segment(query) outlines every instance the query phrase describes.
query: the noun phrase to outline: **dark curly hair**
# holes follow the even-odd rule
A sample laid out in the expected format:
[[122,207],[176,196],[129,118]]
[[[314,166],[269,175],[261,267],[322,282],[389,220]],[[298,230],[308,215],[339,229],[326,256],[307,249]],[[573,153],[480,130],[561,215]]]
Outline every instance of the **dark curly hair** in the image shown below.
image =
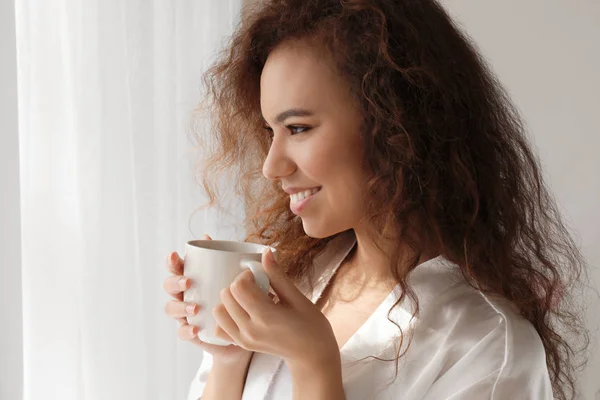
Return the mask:
[[467,282],[484,293],[498,295],[514,303],[535,328],[543,344],[556,399],[576,398],[575,372],[584,365],[589,336],[581,320],[581,304],[574,301],[576,291],[586,279],[586,264],[563,221],[544,181],[536,155],[529,146],[519,114],[469,38],[458,29],[442,6],[433,0],[265,0],[243,9],[241,22],[223,54],[205,75],[206,99],[197,110],[203,116],[209,112],[214,124],[211,135],[197,135],[203,150],[212,154],[200,169],[212,205],[219,197],[217,173],[230,170],[247,207],[248,240],[277,245],[281,263],[290,277],[298,281],[309,277],[313,260],[333,237],[322,239],[308,237],[288,206],[289,198],[275,183],[262,179],[261,168],[271,142],[264,130],[260,106],[260,75],[268,55],[280,43],[290,40],[311,40],[330,53],[340,74],[345,78],[362,111],[362,136],[369,173],[368,217],[379,232],[387,232],[407,243],[417,253],[408,269],[400,254],[392,254],[392,273],[404,291],[395,308],[406,296],[418,306],[418,300],[405,280],[427,244],[460,267]]

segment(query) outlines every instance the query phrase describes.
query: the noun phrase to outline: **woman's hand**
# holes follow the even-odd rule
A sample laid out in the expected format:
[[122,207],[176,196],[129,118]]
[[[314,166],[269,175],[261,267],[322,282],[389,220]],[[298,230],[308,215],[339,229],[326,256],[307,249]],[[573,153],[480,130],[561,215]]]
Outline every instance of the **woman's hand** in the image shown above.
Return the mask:
[[262,263],[271,285],[280,301],[276,304],[258,288],[250,271],[243,271],[230,286],[221,291],[222,304],[212,310],[218,326],[215,333],[217,337],[235,343],[246,350],[272,354],[283,358],[291,370],[297,369],[305,371],[318,366],[329,365],[336,369],[339,365],[339,349],[330,323],[321,311],[308,299],[303,295],[277,265],[271,252],[267,250],[262,257]]
[[[234,363],[245,362],[249,361],[252,353],[240,347],[232,345],[228,346],[217,346],[202,342],[197,336],[198,332],[202,327],[191,326],[187,322],[186,317],[196,315],[200,309],[195,303],[183,303],[183,292],[189,288],[191,284],[190,279],[183,275],[183,261],[175,251],[167,257],[167,268],[173,275],[167,278],[164,283],[164,290],[175,299],[169,302],[166,307],[166,315],[179,321],[178,335],[180,339],[193,342],[212,355],[215,363],[220,362],[225,364]],[[203,240],[211,240],[210,236],[204,235]]]

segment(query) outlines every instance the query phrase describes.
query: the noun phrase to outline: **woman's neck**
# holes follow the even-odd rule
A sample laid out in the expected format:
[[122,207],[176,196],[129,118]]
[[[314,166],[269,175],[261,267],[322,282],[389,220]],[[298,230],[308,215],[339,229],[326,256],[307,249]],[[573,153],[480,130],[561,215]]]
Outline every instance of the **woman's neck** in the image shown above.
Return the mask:
[[[356,244],[344,262],[340,272],[344,280],[365,287],[395,286],[395,280],[392,273],[392,263],[391,254],[397,253],[401,261],[408,264],[416,255],[415,251],[406,244],[399,240],[379,239],[376,244],[373,239],[374,235],[366,229],[357,227],[354,231],[356,239]],[[419,259],[418,264],[427,261],[436,255],[422,252]]]

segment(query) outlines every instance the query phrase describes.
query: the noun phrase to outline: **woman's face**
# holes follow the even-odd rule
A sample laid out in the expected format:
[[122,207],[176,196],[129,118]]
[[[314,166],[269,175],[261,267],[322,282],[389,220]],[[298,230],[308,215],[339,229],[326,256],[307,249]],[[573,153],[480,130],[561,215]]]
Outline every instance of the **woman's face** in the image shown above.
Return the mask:
[[290,196],[290,205],[292,212],[301,217],[306,235],[317,238],[322,238],[356,227],[364,213],[364,202],[366,174],[363,168],[363,153],[360,132],[361,115],[347,85],[336,72],[333,62],[325,54],[304,42],[285,42],[270,53],[261,76],[261,107],[266,126],[274,138],[263,168],[263,174],[269,179],[281,181],[281,186]]

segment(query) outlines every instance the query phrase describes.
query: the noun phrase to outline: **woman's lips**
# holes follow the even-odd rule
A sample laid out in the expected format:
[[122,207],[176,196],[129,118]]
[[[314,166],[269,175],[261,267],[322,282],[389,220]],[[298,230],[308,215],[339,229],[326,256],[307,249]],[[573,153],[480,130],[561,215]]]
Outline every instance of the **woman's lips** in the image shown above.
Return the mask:
[[293,213],[297,215],[305,208],[309,201],[313,199],[314,197],[322,188],[318,187],[316,188],[309,189],[302,191],[298,192],[290,195],[290,208]]

